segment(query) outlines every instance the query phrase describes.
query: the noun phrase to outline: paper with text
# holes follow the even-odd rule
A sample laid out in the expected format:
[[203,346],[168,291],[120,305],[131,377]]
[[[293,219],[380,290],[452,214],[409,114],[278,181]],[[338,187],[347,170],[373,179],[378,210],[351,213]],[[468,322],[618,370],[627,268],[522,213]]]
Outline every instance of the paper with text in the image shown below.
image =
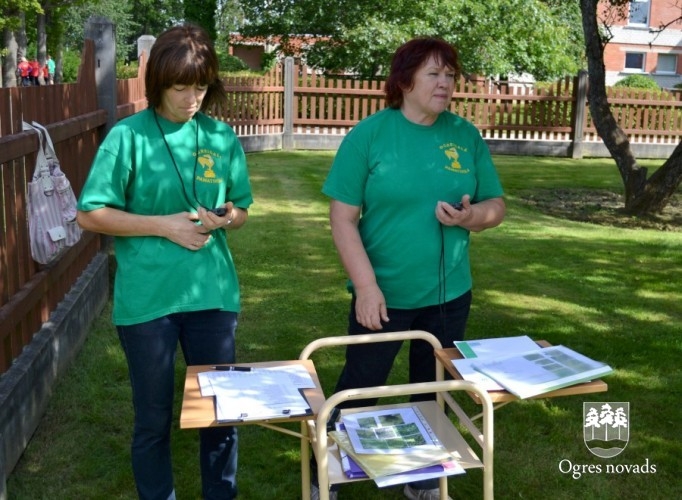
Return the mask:
[[542,348],[528,336],[514,336],[512,337],[505,337],[478,339],[466,341],[455,341],[454,343],[464,358],[481,358],[497,356],[504,356],[517,353],[525,352]]
[[579,383],[586,382],[603,375],[610,374],[613,370],[607,365],[589,358],[566,347],[559,345],[500,358],[488,358],[482,359],[473,364],[474,368],[494,380],[510,392],[521,398],[527,398]]
[[248,372],[238,371],[219,371],[203,372],[198,375],[202,389],[202,395],[215,395],[216,418],[218,422],[282,418],[310,413],[310,407],[298,388],[296,383],[289,377],[276,370],[256,369]]

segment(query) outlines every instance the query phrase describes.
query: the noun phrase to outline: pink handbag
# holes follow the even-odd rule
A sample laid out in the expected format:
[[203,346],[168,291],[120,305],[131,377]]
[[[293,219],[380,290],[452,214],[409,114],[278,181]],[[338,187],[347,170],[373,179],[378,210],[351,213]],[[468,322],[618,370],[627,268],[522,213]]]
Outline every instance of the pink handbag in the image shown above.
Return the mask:
[[34,130],[38,133],[40,146],[38,150],[35,169],[32,181],[28,183],[28,218],[30,245],[32,258],[40,264],[48,264],[58,259],[67,248],[77,243],[81,236],[82,232],[76,221],[76,198],[70,183],[61,169],[50,137],[46,128],[35,122],[31,124],[23,122],[23,130]]

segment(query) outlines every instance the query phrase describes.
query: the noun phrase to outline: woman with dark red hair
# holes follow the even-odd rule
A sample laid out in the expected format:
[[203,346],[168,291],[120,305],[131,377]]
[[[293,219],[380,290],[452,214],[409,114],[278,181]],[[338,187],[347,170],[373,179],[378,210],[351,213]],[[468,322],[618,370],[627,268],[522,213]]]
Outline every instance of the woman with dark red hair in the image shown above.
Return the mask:
[[[469,234],[500,225],[505,213],[502,188],[487,146],[474,125],[448,110],[460,68],[456,49],[440,38],[418,38],[405,43],[395,51],[385,88],[387,108],[361,121],[344,137],[323,187],[323,192],[331,198],[330,211],[331,233],[342,263],[349,277],[348,289],[351,294],[348,334],[412,330],[425,330],[435,335],[445,347],[463,338],[472,298],[472,282],[469,258]],[[384,385],[402,343],[398,342],[347,346],[345,365],[335,390]],[[435,361],[432,347],[422,340],[411,341],[409,356],[409,382],[414,383],[432,381],[435,377]],[[403,494],[410,499],[439,499],[438,479],[406,484]],[[374,404],[374,400],[353,400],[352,405]]]

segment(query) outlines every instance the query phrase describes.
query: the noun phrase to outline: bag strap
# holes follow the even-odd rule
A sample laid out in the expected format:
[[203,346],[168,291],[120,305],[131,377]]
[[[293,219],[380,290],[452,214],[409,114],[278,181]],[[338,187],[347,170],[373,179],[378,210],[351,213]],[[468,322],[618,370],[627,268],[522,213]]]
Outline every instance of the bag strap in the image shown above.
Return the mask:
[[24,131],[34,130],[38,134],[39,144],[36,159],[36,165],[34,170],[33,181],[40,181],[44,192],[49,195],[54,191],[54,184],[51,178],[48,159],[46,157],[43,142],[43,135],[40,130],[26,122],[22,122],[22,127]]
[[31,124],[34,129],[41,131],[45,138],[45,142],[42,146],[44,151],[45,156],[48,161],[51,160],[58,161],[54,146],[46,127],[34,121]]

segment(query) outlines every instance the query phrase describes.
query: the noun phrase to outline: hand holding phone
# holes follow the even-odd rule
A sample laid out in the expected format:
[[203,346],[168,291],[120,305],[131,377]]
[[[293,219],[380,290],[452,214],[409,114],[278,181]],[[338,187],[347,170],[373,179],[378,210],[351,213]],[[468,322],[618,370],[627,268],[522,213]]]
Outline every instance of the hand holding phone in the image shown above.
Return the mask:
[[227,212],[227,209],[224,207],[219,207],[215,208],[206,210],[218,216],[225,216]]

